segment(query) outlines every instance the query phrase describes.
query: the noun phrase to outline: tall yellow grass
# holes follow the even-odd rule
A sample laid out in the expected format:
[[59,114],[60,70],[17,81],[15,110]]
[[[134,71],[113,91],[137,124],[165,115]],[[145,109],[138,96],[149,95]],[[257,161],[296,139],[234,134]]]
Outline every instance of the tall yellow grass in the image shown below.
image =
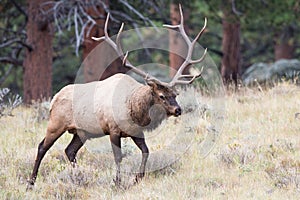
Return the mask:
[[[26,192],[26,180],[30,175],[33,165],[38,143],[44,138],[47,121],[40,118],[40,109],[20,107],[13,111],[14,116],[0,117],[0,199],[7,199],[299,199],[300,193],[300,118],[294,115],[300,111],[300,87],[283,83],[271,89],[260,90],[244,88],[237,92],[228,94],[224,99],[226,106],[226,114],[221,134],[214,149],[205,159],[199,154],[198,147],[199,143],[195,142],[185,154],[178,161],[167,167],[158,171],[148,173],[143,181],[137,185],[127,184],[120,188],[115,187],[112,180],[115,175],[115,170],[111,167],[110,158],[100,157],[83,148],[78,155],[78,168],[72,169],[66,158],[63,151],[72,137],[69,133],[62,136],[44,158],[35,187],[32,191]],[[124,181],[131,179],[130,175],[124,174]],[[161,147],[148,145],[153,150]]]

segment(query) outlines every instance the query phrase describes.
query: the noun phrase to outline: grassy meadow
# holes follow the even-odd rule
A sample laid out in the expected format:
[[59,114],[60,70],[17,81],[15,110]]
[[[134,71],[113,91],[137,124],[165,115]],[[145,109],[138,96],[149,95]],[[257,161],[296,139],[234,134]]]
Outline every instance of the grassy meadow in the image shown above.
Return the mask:
[[[36,184],[33,190],[26,192],[26,181],[32,170],[39,142],[44,138],[47,121],[47,111],[40,105],[29,107],[19,107],[12,111],[13,116],[4,116],[0,118],[0,199],[299,199],[300,195],[300,118],[297,114],[300,110],[300,87],[283,83],[269,89],[247,88],[242,88],[237,92],[228,92],[224,98],[225,116],[221,135],[217,139],[216,144],[212,151],[204,158],[199,154],[198,145],[203,139],[202,128],[209,118],[203,118],[200,122],[194,140],[199,142],[194,142],[181,158],[171,165],[157,171],[148,173],[145,178],[139,184],[133,185],[130,181],[134,177],[129,174],[123,174],[122,186],[118,189],[113,182],[115,172],[110,152],[106,155],[96,154],[84,148],[78,152],[78,165],[74,170],[70,165],[64,153],[64,149],[72,138],[71,134],[64,134],[47,153],[41,165]],[[150,140],[148,144],[151,153],[163,146],[159,146],[159,142]],[[128,139],[122,143],[128,146],[125,151],[138,152]],[[167,132],[171,133],[179,124],[173,119],[173,126],[167,126]],[[109,146],[107,137],[100,140]],[[160,135],[154,138],[164,137]]]

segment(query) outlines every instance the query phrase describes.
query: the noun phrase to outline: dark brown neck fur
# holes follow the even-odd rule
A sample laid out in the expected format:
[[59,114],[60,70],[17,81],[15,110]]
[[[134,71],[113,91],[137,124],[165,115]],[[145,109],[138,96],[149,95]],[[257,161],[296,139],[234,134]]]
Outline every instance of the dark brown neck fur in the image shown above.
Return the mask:
[[150,108],[154,105],[154,98],[153,96],[151,87],[150,87],[146,85],[138,88],[133,92],[130,98],[129,102],[130,110],[130,114],[131,118],[136,125],[143,127],[146,129],[153,129],[157,127],[163,120],[165,117],[165,113],[163,110],[154,108],[153,111],[151,108],[151,112],[152,118],[151,116],[150,118],[149,113]]

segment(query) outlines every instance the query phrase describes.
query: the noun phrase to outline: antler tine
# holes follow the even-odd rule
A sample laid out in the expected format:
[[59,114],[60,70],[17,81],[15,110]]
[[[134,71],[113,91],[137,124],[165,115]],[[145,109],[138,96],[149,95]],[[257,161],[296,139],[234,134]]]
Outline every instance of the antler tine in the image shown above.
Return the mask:
[[[128,54],[128,50],[124,56],[124,53],[121,47],[121,45],[120,36],[122,32],[124,27],[124,23],[122,23],[117,35],[116,40],[116,48],[117,46],[116,52],[117,50],[119,57],[120,55],[120,59],[122,59],[122,65],[129,68],[136,68],[127,60]],[[141,73],[142,71],[137,74],[140,74],[138,75],[145,76],[145,74]]]
[[[179,4],[179,6],[180,16],[181,20],[179,25],[164,25],[164,27],[171,28],[171,29],[178,28],[182,36],[188,47],[188,49],[187,56],[170,83],[169,84],[170,88],[178,84],[188,84],[192,83],[195,79],[201,75],[203,68],[202,68],[201,72],[197,75],[182,75],[182,74],[186,67],[192,64],[194,64],[202,62],[205,58],[207,52],[206,48],[204,52],[200,59],[194,60],[192,60],[192,56],[194,48],[195,45],[197,41],[201,36],[203,34],[207,24],[207,20],[205,17],[204,25],[203,27],[192,42],[191,41],[187,35],[184,29],[184,19],[181,4]],[[178,79],[183,79],[181,78],[192,78],[189,80],[180,80]]]
[[[193,83],[193,81],[197,78],[201,76],[203,69],[203,67],[202,67],[199,73],[200,74],[194,75],[182,75],[177,79],[175,83],[171,85],[171,87],[175,86],[177,84],[189,84]],[[189,80],[178,80],[182,78],[192,78]]]
[[125,55],[124,55],[123,51],[121,47],[120,35],[123,30],[124,24],[123,22],[122,24],[117,35],[116,40],[116,45],[118,49],[117,50],[122,57],[119,58],[122,58],[123,57],[122,61],[122,65],[129,68],[134,72],[139,75],[140,75],[145,78],[149,75],[147,74],[141,70],[132,65],[127,59],[128,55],[128,50]]
[[124,57],[122,62],[123,66],[125,66],[129,68],[135,73],[141,76],[146,80],[152,80],[160,83],[161,82],[157,79],[151,76],[147,73],[146,73],[138,68],[137,68],[131,64],[130,63],[127,59],[128,55],[128,51],[127,51]]
[[124,55],[123,51],[121,47],[120,36],[121,32],[123,31],[124,23],[122,23],[117,35],[116,40],[116,44],[118,48],[118,52],[119,52],[123,55]]
[[[95,37],[92,37],[93,40],[98,41],[104,40],[107,41],[107,42],[118,54],[120,57],[120,53],[119,50],[117,46],[111,39],[108,34],[107,30],[109,18],[110,17],[110,13],[108,13],[107,16],[105,23],[104,30],[104,36],[103,36],[99,38]],[[123,27],[122,25],[119,31],[119,32],[123,30],[120,30],[124,28]],[[119,33],[118,34],[119,36]]]
[[164,24],[163,27],[174,29],[178,28],[184,39],[187,43],[189,46],[191,43],[191,42],[184,29],[184,21],[182,8],[180,3],[179,5],[180,15],[181,21],[180,19],[180,24],[176,25],[170,25]]
[[167,83],[162,82],[157,79],[154,77],[153,77],[141,70],[132,65],[127,59],[128,55],[128,50],[125,55],[121,47],[121,43],[120,38],[121,32],[122,32],[124,27],[124,23],[123,22],[118,32],[116,39],[116,43],[109,37],[107,29],[110,15],[108,12],[107,17],[105,22],[104,31],[104,36],[100,37],[101,38],[92,37],[93,40],[98,41],[105,40],[116,52],[122,61],[123,66],[127,67],[133,71],[135,73],[143,77],[146,81],[149,80],[154,81],[159,84],[167,86]]

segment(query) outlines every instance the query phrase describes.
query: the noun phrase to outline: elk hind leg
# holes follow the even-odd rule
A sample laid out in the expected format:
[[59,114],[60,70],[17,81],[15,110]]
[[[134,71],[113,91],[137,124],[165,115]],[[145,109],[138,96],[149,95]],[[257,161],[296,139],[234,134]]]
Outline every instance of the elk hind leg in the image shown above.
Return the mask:
[[82,147],[86,140],[85,138],[81,137],[76,133],[75,133],[71,141],[65,150],[65,152],[67,156],[73,167],[75,167],[76,163],[76,155],[79,149]]
[[33,186],[35,182],[39,168],[40,165],[42,160],[46,153],[54,143],[65,131],[63,128],[54,129],[48,126],[47,131],[45,138],[41,141],[38,147],[38,150],[34,166],[32,173],[29,180],[28,179],[28,184],[27,189],[30,189],[30,186]]

